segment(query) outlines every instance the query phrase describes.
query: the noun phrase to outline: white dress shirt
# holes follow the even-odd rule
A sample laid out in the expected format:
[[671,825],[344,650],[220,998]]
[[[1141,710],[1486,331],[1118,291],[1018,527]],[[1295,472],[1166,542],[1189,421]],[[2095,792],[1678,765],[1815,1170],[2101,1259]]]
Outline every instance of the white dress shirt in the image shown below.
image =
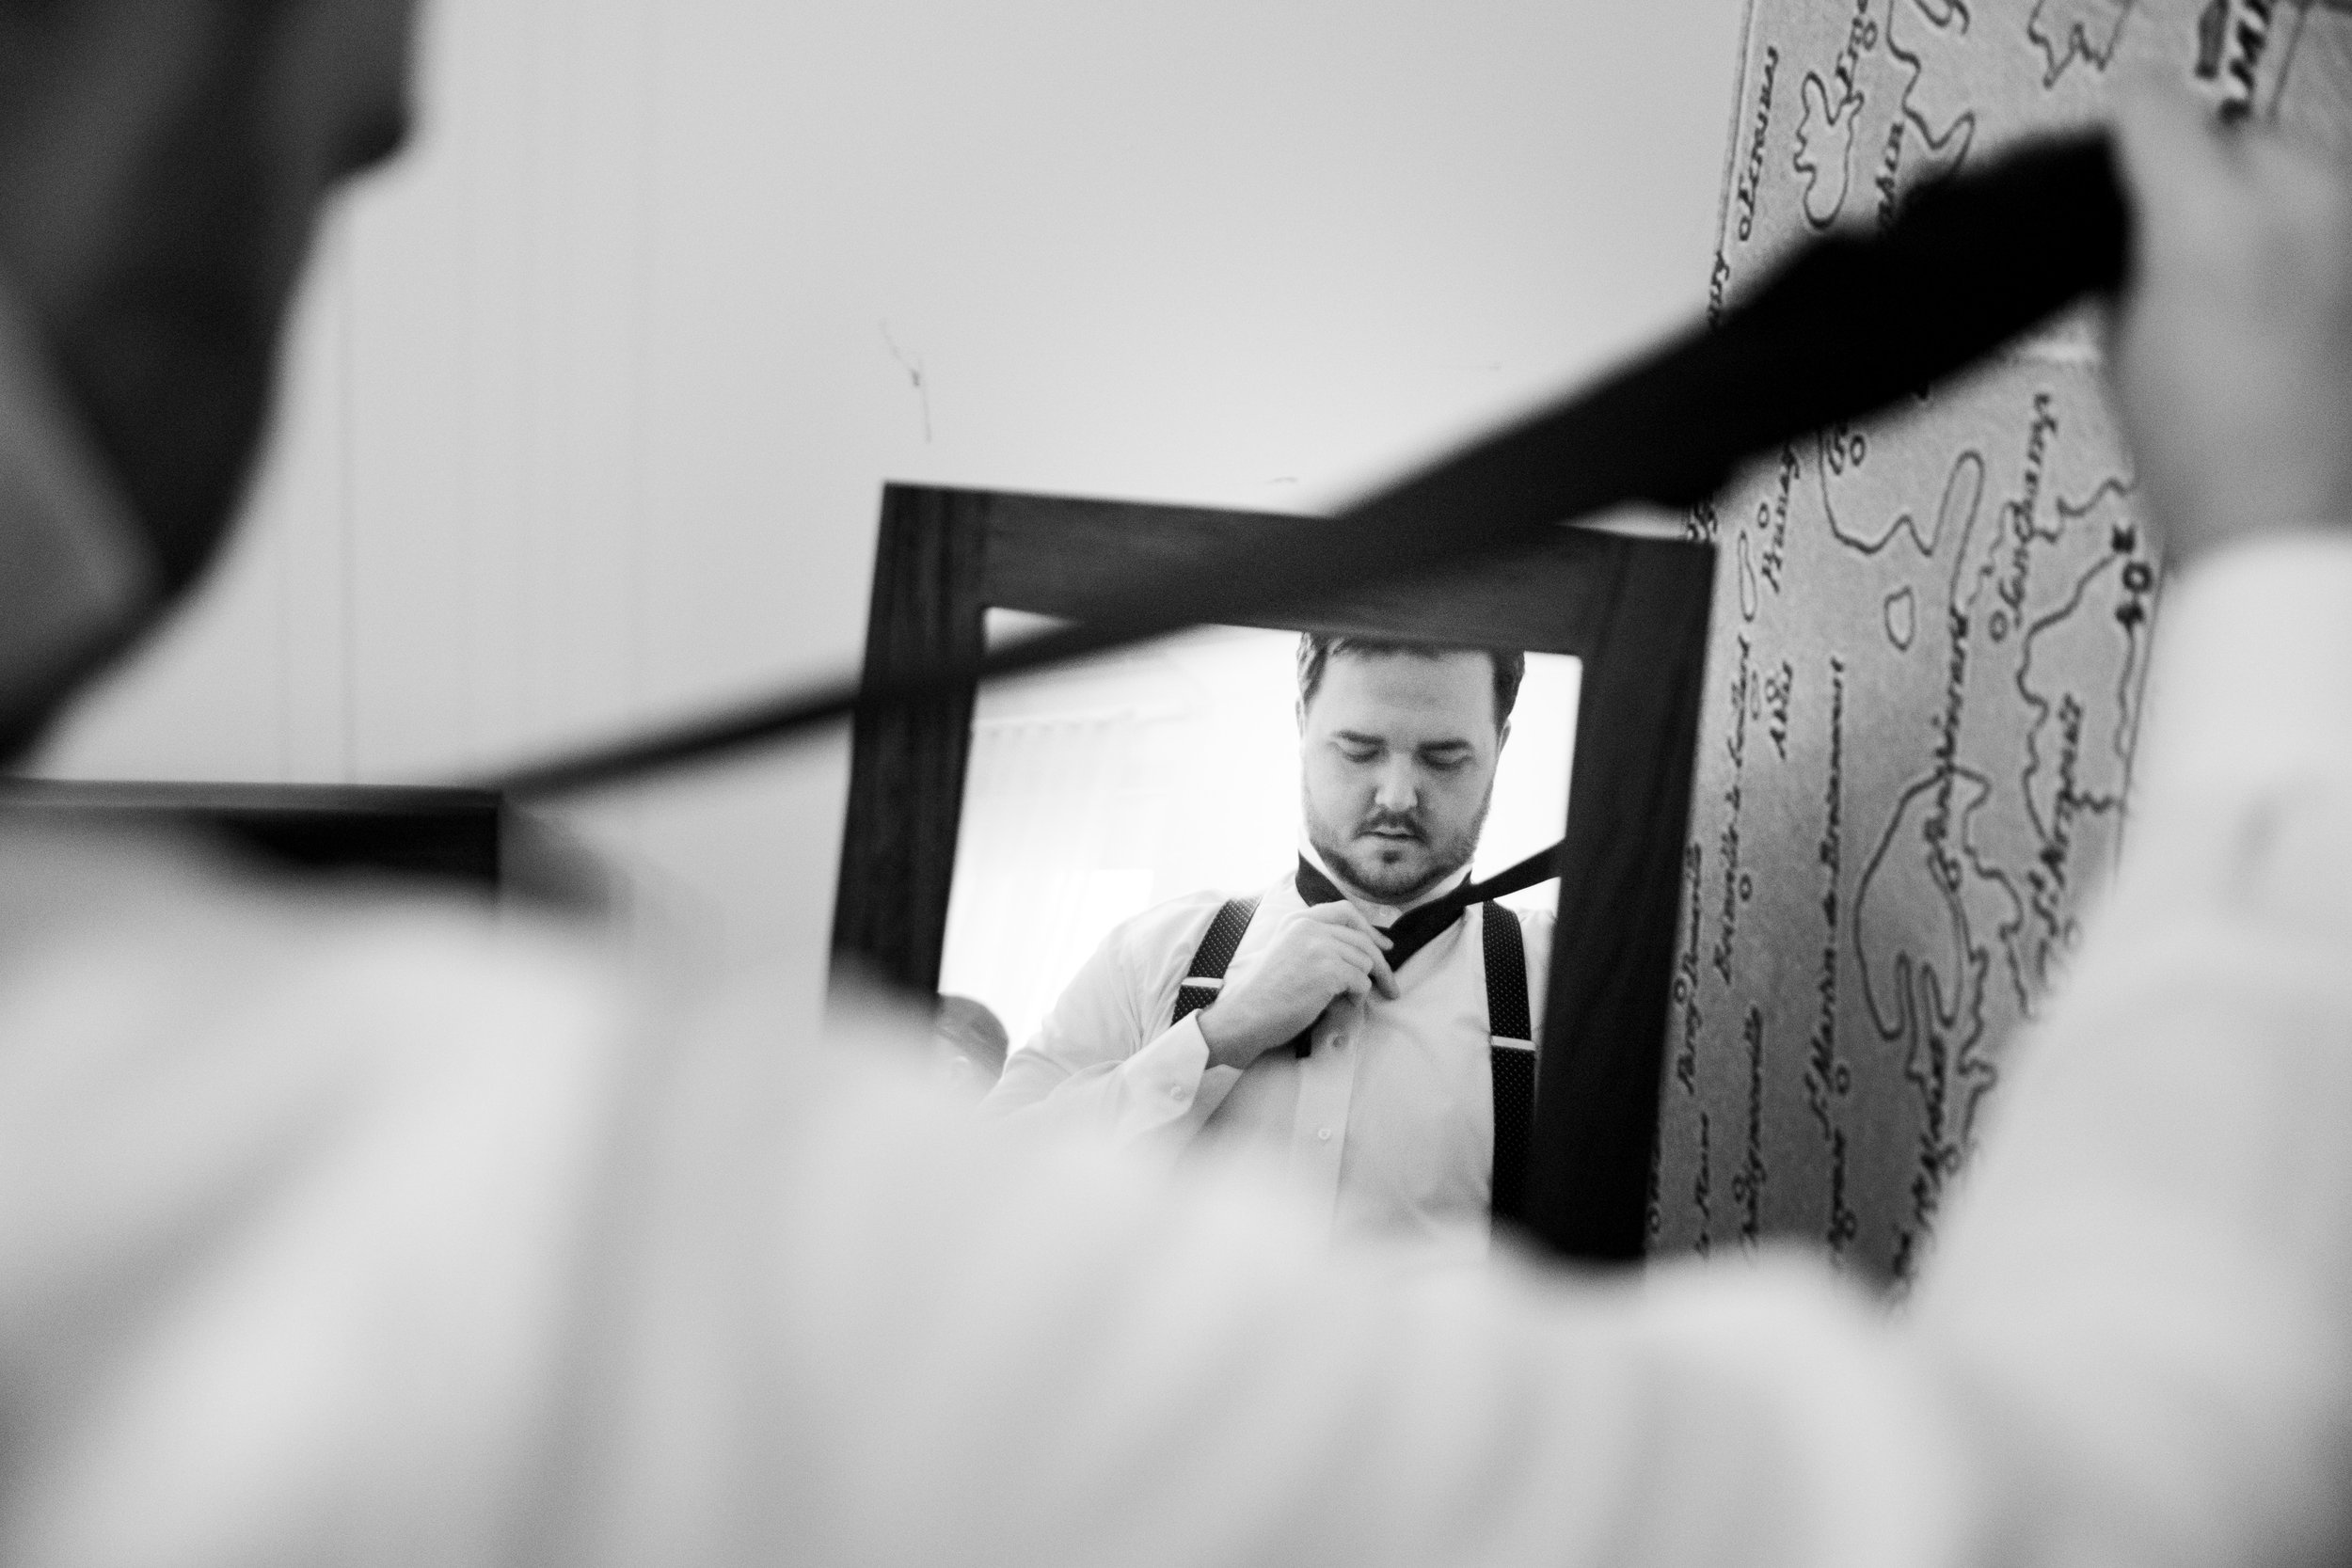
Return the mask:
[[2248,1562],[2345,1560],[2352,1472],[2352,535],[2331,531],[2228,548],[2167,587],[2119,879],[2043,1019],[2010,1055],[1993,1122],[1915,1297],[1913,1328],[1975,1433],[1978,1482],[2035,1562]]
[[[1483,905],[1472,908],[1396,971],[1400,996],[1343,1000],[1315,1022],[1308,1058],[1278,1046],[1242,1070],[1211,1064],[1197,1012],[1170,1024],[1177,995],[1203,937],[1228,895],[1205,891],[1164,903],[1113,928],[1065,990],[1034,1037],[1010,1054],[989,1110],[1089,1125],[1126,1145],[1196,1145],[1243,1152],[1283,1167],[1337,1240],[1390,1239],[1425,1243],[1445,1257],[1482,1257],[1486,1247],[1494,1133]],[[1283,924],[1308,908],[1289,875],[1266,888],[1224,980],[1238,984],[1263,958]],[[1532,1019],[1540,1037],[1552,923],[1549,914],[1521,913]],[[1465,868],[1404,907],[1351,900],[1376,927],[1392,924],[1406,910],[1445,895],[1468,877]]]
[[1537,1278],[1507,1263],[1397,1282],[1322,1245],[1319,1210],[1211,1161],[1171,1182],[1100,1146],[1009,1135],[914,1089],[865,1024],[836,1052],[771,997],[696,1006],[630,992],[580,936],[421,897],[255,880],[163,846],[0,836],[0,1560],[64,1568],[339,1563],[1289,1565],[2201,1563],[2342,1560],[2352,1533],[2352,542],[2249,548],[2202,568],[2169,601],[2124,876],[2012,1076],[1906,1315],[1891,1319],[1809,1257],[1661,1267],[1641,1282]]

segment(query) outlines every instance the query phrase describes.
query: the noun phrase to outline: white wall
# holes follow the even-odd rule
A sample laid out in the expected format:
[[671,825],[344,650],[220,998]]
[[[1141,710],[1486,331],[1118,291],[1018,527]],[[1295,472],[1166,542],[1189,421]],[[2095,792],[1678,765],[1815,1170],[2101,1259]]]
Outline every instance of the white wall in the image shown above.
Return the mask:
[[[422,135],[405,164],[358,195],[329,226],[292,352],[285,417],[244,539],[201,602],[61,738],[46,768],[78,776],[427,782],[851,660],[860,647],[879,486],[888,478],[1278,508],[1320,506],[1518,401],[1591,371],[1701,304],[1737,63],[1738,0],[442,0],[428,27]],[[781,958],[818,994],[845,778],[843,749],[829,744],[615,798],[574,816],[634,877],[647,930],[734,960]]]

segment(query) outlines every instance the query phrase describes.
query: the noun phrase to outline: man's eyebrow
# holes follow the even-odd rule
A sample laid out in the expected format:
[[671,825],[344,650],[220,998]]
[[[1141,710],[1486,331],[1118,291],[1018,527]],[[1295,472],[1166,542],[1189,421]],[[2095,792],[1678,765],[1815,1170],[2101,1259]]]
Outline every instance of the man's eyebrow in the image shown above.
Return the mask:
[[1347,743],[1369,745],[1385,745],[1388,739],[1385,736],[1342,728],[1333,732],[1334,738]]
[[1422,743],[1418,749],[1423,752],[1453,751],[1470,751],[1475,749],[1473,742],[1466,737],[1456,737]]

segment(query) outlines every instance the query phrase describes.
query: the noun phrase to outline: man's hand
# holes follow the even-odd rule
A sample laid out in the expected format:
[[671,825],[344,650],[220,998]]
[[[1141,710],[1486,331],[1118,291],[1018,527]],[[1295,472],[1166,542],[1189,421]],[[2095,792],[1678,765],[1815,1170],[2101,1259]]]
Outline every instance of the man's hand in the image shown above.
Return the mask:
[[2236,538],[2331,525],[2352,529],[2352,168],[2259,125],[2217,126],[2189,98],[2151,89],[2125,99],[2119,119],[2120,146],[2135,219],[2133,272],[2114,346],[2112,370],[2142,499],[2178,563]]
[[1355,907],[1343,899],[1310,908],[1289,917],[1264,953],[1241,975],[1230,980],[1215,1003],[1196,1016],[1213,1064],[1245,1069],[1264,1052],[1292,1039],[1313,1023],[1337,997],[1361,998],[1374,989],[1390,999],[1398,995],[1396,981],[1383,953],[1388,942]]

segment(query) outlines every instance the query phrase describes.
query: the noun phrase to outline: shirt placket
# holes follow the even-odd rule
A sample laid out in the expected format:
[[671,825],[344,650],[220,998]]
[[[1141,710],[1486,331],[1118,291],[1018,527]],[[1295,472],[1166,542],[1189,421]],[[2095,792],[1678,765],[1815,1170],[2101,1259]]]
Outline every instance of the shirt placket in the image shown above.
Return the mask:
[[1293,1172],[1328,1227],[1334,1221],[1357,1061],[1368,1017],[1369,1002],[1350,1000],[1333,1006],[1318,1022],[1313,1032],[1313,1050],[1299,1066],[1299,1085],[1290,1163]]

